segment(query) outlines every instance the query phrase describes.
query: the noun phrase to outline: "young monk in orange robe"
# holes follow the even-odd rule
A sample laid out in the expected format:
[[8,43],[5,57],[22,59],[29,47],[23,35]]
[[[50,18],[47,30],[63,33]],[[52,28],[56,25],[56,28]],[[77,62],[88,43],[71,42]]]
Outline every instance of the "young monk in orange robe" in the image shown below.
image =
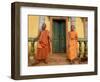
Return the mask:
[[70,62],[73,63],[74,63],[74,61],[77,57],[77,51],[78,43],[77,45],[78,37],[77,32],[74,31],[74,26],[72,24],[71,29],[71,30],[68,34],[68,55],[67,56]]
[[42,32],[41,30],[40,34],[37,47],[37,54],[35,56],[35,63],[37,64],[41,62],[42,60],[44,63],[48,63],[48,58],[50,51],[50,41],[49,32],[50,31],[46,30],[46,25],[45,22],[42,26]]

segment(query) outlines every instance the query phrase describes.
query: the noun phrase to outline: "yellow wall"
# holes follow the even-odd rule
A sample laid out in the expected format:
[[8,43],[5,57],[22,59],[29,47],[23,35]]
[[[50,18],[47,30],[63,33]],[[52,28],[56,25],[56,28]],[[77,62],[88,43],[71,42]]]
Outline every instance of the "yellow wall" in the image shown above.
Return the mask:
[[28,16],[28,21],[29,19],[28,26],[28,31],[29,29],[28,33],[29,35],[28,36],[30,37],[34,37],[32,38],[37,37],[38,33],[39,21],[39,16],[34,16],[30,15],[32,16]]
[[[32,15],[28,17],[29,21],[29,37],[37,37],[38,33],[39,23],[39,16],[32,16]],[[76,18],[75,22],[76,20],[75,24],[75,28],[77,29],[75,29],[78,34],[79,39],[80,38],[84,38],[84,32],[83,23],[80,17],[76,17]],[[46,15],[45,20],[45,22],[47,26],[47,30],[51,31],[50,30],[50,21]],[[70,28],[71,24],[69,20],[68,25],[68,31],[70,31]]]
[[[38,27],[39,29],[39,16],[34,16],[30,15],[32,16],[28,16],[29,21],[28,26],[29,24],[28,29],[29,29],[28,33],[29,35],[27,36],[32,37],[34,37],[32,38],[37,37],[39,31]],[[47,15],[45,18],[45,22],[47,26],[47,28],[46,29],[50,31],[50,20],[49,22]]]
[[81,18],[77,17],[76,19],[75,26],[76,29],[75,29],[78,34],[78,38],[84,38],[84,30],[83,23]]

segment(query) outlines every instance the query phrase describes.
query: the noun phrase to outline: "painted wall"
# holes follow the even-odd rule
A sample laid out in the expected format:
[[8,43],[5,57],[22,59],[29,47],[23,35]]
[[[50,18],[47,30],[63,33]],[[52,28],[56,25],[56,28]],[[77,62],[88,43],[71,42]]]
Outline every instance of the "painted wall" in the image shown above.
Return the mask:
[[[36,37],[38,35],[39,21],[39,16],[29,16],[29,37]],[[80,17],[76,17],[75,22],[75,29],[78,34],[79,39],[80,38],[84,38],[84,30],[83,23]],[[51,31],[50,30],[50,21],[46,15],[45,20],[45,22],[47,26],[47,30]],[[70,28],[71,24],[69,20],[68,25],[68,31],[70,31]]]
[[29,17],[28,15],[28,21],[29,19],[28,24],[28,36],[34,38],[38,36],[38,32],[39,24],[39,16],[34,16],[30,15]]
[[78,38],[84,38],[84,26],[81,18],[79,17],[77,17],[76,20],[75,24],[76,30],[76,31],[78,34]]

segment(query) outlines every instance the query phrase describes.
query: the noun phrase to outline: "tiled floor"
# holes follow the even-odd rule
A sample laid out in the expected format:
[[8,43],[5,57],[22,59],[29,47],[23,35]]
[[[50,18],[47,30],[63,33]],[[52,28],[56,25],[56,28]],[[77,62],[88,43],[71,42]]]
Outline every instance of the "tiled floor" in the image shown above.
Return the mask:
[[[69,65],[71,63],[67,60],[66,59],[66,54],[63,53],[59,54],[61,53],[57,54],[53,54],[49,56],[48,64],[46,64],[43,62],[40,63],[36,65],[31,65],[34,63],[34,59],[32,58],[30,59],[28,65],[31,66],[43,66],[56,65]],[[79,63],[79,60],[76,60],[74,64],[85,64],[87,63],[87,61],[81,62]]]

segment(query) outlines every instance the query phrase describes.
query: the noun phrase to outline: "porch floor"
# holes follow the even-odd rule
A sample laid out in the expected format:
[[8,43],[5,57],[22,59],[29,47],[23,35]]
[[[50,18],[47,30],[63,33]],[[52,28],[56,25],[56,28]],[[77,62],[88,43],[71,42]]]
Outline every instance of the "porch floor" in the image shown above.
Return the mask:
[[[64,53],[58,53],[50,55],[48,62],[48,64],[46,64],[43,62],[38,63],[40,64],[32,65],[34,62],[34,60],[29,60],[28,65],[29,66],[44,66],[57,65],[70,65],[70,63],[67,59],[66,61],[66,54]],[[77,60],[76,60],[74,64],[86,64],[88,62],[86,61],[82,62],[81,60],[81,63],[79,59]]]

